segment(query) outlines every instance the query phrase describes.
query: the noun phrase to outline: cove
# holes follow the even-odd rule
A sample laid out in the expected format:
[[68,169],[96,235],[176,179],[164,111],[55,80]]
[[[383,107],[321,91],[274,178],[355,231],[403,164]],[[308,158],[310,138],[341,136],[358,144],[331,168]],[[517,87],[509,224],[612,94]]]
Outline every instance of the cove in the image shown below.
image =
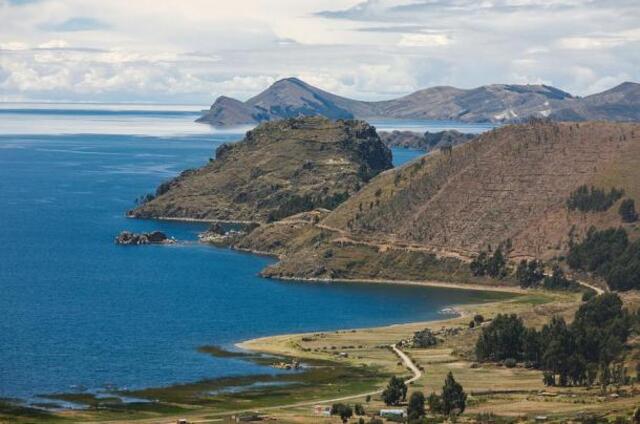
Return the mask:
[[[374,326],[440,318],[443,307],[485,300],[500,295],[446,289],[373,285],[284,282],[261,279],[256,274],[273,259],[198,244],[195,239],[203,224],[128,220],[123,213],[133,206],[133,200],[184,169],[204,165],[219,144],[241,138],[239,133],[215,132],[191,122],[196,113],[96,113],[44,110],[37,113],[0,112],[0,129],[9,121],[10,133],[0,133],[0,224],[0,369],[0,397],[29,399],[41,394],[106,388],[137,389],[226,376],[264,374],[274,370],[235,358],[216,358],[196,351],[202,345],[230,346],[245,339],[276,334]],[[120,247],[112,242],[120,230],[147,231],[158,229],[185,242],[171,246]],[[41,122],[54,122],[60,133],[46,134]],[[87,133],[87,119],[95,119],[95,133]],[[172,123],[181,130],[174,134],[169,131]],[[136,130],[127,134],[128,124]]]

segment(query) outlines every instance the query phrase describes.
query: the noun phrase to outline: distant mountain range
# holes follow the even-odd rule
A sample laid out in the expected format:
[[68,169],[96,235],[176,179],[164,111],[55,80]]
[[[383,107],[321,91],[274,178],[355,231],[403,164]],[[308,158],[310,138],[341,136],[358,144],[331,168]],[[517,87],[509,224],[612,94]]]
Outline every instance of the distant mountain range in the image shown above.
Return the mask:
[[473,123],[487,122],[494,123],[510,123],[524,121],[531,117],[548,118],[560,121],[609,120],[614,121],[640,121],[640,83],[626,82],[606,91],[585,97],[577,97],[559,89],[545,85],[516,85],[494,84],[471,89],[462,89],[444,86],[420,90],[406,96],[391,100],[371,102],[355,100],[335,95],[312,86],[296,78],[287,78],[276,82],[263,92],[244,102],[225,96],[219,97],[210,108],[196,121],[218,126],[252,125],[261,122],[295,117],[320,115],[332,119],[406,119],[451,120]]

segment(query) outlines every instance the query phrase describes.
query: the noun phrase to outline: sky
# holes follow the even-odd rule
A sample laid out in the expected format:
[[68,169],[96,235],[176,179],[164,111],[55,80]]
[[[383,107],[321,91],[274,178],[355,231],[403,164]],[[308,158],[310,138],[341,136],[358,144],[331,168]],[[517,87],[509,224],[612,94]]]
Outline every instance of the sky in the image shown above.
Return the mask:
[[587,95],[607,89],[625,81],[640,81],[640,0],[196,0],[0,0],[0,101],[119,102],[208,105],[220,94],[245,100],[281,78],[293,76],[333,93],[364,100],[388,99],[440,84],[468,88],[491,83],[550,84],[576,95]]

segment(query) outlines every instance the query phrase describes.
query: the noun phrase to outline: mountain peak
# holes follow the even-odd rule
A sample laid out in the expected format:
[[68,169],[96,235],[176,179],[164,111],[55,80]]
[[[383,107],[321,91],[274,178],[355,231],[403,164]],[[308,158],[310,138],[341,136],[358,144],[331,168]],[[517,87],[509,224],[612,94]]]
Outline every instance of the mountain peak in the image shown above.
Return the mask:
[[612,91],[619,91],[634,90],[638,88],[640,88],[640,83],[638,83],[630,81],[625,81],[616,86],[609,90]]
[[310,88],[313,86],[311,86],[297,77],[288,77],[275,81],[267,90],[274,88],[282,86],[288,86],[292,85],[301,86],[306,88]]

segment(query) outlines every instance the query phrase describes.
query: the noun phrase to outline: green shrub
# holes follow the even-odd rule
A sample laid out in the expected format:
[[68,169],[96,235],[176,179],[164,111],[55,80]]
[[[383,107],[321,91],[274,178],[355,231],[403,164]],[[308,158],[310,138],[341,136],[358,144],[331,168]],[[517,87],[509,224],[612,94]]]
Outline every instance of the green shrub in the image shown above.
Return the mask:
[[427,328],[425,329],[414,333],[413,339],[413,343],[414,347],[421,348],[426,348],[431,347],[437,345],[438,342],[435,336],[430,329]]
[[629,223],[636,222],[638,219],[638,214],[635,208],[635,203],[633,199],[626,199],[622,201],[618,212],[624,222]]

